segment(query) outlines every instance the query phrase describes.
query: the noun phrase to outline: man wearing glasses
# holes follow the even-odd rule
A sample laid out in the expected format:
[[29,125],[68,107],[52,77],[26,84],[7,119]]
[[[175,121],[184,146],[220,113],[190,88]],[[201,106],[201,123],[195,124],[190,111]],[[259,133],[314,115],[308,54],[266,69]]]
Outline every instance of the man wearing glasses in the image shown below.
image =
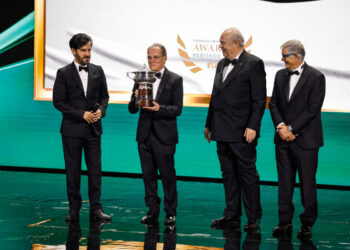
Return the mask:
[[304,212],[300,215],[302,226],[298,234],[298,238],[302,240],[311,238],[311,228],[316,220],[318,212],[317,198],[316,175],[319,147],[323,146],[323,136],[321,118],[321,109],[325,95],[325,76],[319,71],[304,62],[305,50],[303,44],[297,40],[290,40],[281,45],[282,53],[282,60],[285,65],[285,69],[281,69],[276,73],[273,92],[269,106],[273,122],[276,129],[274,140],[275,145],[279,188],[278,195],[279,217],[279,224],[273,231],[273,235],[277,238],[290,237],[292,232],[292,220],[294,212],[294,207],[292,201],[294,188],[295,184],[296,172],[298,172],[299,177],[301,197],[304,208]]
[[[175,227],[175,221],[177,202],[176,174],[174,166],[174,157],[176,145],[178,143],[177,116],[181,115],[183,104],[183,81],[182,77],[168,70],[165,66],[167,58],[167,53],[164,46],[156,43],[150,46],[147,51],[149,68],[153,71],[157,72],[157,79],[153,85],[153,102],[154,106],[141,108],[139,118],[136,139],[138,143],[138,147],[145,188],[145,199],[146,205],[149,209],[148,213],[141,219],[141,223],[148,225],[158,223],[158,219],[160,207],[160,198],[158,197],[157,172],[159,171],[163,186],[164,194],[164,208],[166,215],[164,224],[168,227]],[[139,95],[138,84],[135,84],[131,98],[128,107],[130,113],[137,113],[139,108],[136,104],[136,99]]]

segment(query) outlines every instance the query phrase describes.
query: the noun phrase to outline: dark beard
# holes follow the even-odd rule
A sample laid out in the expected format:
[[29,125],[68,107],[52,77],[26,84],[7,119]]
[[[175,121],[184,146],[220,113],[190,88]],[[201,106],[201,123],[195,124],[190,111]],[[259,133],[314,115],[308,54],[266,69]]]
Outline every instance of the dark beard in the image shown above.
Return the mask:
[[[79,54],[76,54],[76,58],[79,64],[83,66],[87,65],[86,64],[83,59],[85,58],[80,57]],[[88,56],[87,58],[89,58]]]

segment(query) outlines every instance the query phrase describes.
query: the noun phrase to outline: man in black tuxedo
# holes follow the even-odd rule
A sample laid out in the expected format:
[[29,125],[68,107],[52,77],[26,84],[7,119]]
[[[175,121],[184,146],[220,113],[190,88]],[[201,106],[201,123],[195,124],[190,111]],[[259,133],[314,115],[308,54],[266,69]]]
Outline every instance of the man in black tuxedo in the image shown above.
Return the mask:
[[217,142],[217,151],[220,163],[224,183],[226,206],[223,217],[212,221],[212,226],[220,228],[224,227],[235,228],[240,228],[241,222],[241,199],[244,206],[248,221],[244,228],[247,231],[259,229],[259,221],[261,214],[259,176],[255,165],[256,159],[256,149],[260,126],[266,103],[266,75],[263,61],[259,58],[246,52],[244,48],[244,38],[237,28],[229,28],[223,32],[220,38],[220,47],[225,58],[219,61],[214,80],[214,84],[204,132],[204,136],[209,143],[212,139]]
[[279,189],[278,194],[279,216],[279,224],[273,231],[274,237],[280,237],[286,234],[291,234],[292,230],[292,220],[294,212],[294,208],[292,200],[295,183],[296,171],[299,175],[300,188],[302,203],[305,209],[300,218],[302,226],[297,238],[311,237],[311,227],[315,223],[318,213],[317,198],[316,175],[319,147],[323,146],[323,136],[321,118],[321,109],[325,95],[325,76],[319,71],[304,62],[305,50],[303,44],[297,40],[291,40],[286,42],[281,46],[282,52],[282,60],[285,64],[285,69],[280,70],[276,73],[273,92],[269,105],[271,115],[276,131],[274,139],[278,174],[278,179]]
[[[141,164],[145,189],[145,199],[146,205],[149,209],[148,213],[142,218],[141,223],[146,224],[158,223],[160,200],[158,196],[157,171],[159,171],[163,186],[164,194],[164,209],[166,213],[165,226],[174,226],[176,213],[177,201],[176,174],[174,166],[174,157],[176,145],[178,142],[177,117],[181,114],[183,105],[183,81],[182,77],[168,70],[165,66],[167,55],[165,47],[160,44],[153,44],[147,49],[148,63],[151,70],[157,72],[157,79],[153,85],[154,107],[149,107],[141,108],[138,122],[137,135],[138,148]],[[136,104],[136,99],[138,96],[138,84],[135,84],[131,98],[128,107],[130,113],[137,113],[140,109]]]
[[81,165],[82,152],[84,149],[85,160],[88,171],[88,177],[90,208],[90,214],[93,219],[111,220],[111,217],[105,214],[100,203],[101,187],[101,142],[102,126],[100,118],[105,116],[109,98],[106,80],[102,67],[90,63],[92,43],[91,37],[85,34],[80,33],[73,36],[69,43],[74,58],[73,62],[58,70],[53,89],[53,104],[63,115],[61,130],[65,162],[67,189],[69,204],[69,212],[66,218],[67,221],[79,220],[79,212],[82,202],[80,191]]

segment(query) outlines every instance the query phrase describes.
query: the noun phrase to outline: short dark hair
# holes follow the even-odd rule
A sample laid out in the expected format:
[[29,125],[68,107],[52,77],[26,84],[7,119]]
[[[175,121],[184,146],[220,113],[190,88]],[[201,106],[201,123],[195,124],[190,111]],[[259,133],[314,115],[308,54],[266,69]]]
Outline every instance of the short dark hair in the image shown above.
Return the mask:
[[166,49],[162,44],[158,43],[156,43],[152,44],[150,47],[149,46],[147,50],[153,47],[157,47],[161,49],[162,53],[163,58],[164,57],[167,56],[167,52]]
[[70,39],[69,44],[70,48],[72,49],[72,48],[76,50],[87,44],[89,42],[91,42],[91,47],[93,44],[92,38],[88,35],[84,33],[79,33],[77,34],[76,34]]

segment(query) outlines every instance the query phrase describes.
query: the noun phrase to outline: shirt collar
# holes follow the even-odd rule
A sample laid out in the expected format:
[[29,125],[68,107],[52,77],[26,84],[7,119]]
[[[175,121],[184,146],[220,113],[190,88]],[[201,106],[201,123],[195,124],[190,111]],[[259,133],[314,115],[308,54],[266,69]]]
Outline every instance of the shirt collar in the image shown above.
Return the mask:
[[237,59],[238,60],[240,56],[243,52],[245,50],[243,50],[233,59]]
[[162,78],[165,70],[165,67],[163,67],[159,72],[160,72],[162,76]]
[[78,72],[79,74],[79,66],[83,67],[87,67],[88,65],[83,66],[78,63],[74,60],[75,61],[73,61]]
[[292,71],[297,71],[301,74],[303,70],[305,62],[304,61],[300,64],[302,65],[299,65],[299,67]]

